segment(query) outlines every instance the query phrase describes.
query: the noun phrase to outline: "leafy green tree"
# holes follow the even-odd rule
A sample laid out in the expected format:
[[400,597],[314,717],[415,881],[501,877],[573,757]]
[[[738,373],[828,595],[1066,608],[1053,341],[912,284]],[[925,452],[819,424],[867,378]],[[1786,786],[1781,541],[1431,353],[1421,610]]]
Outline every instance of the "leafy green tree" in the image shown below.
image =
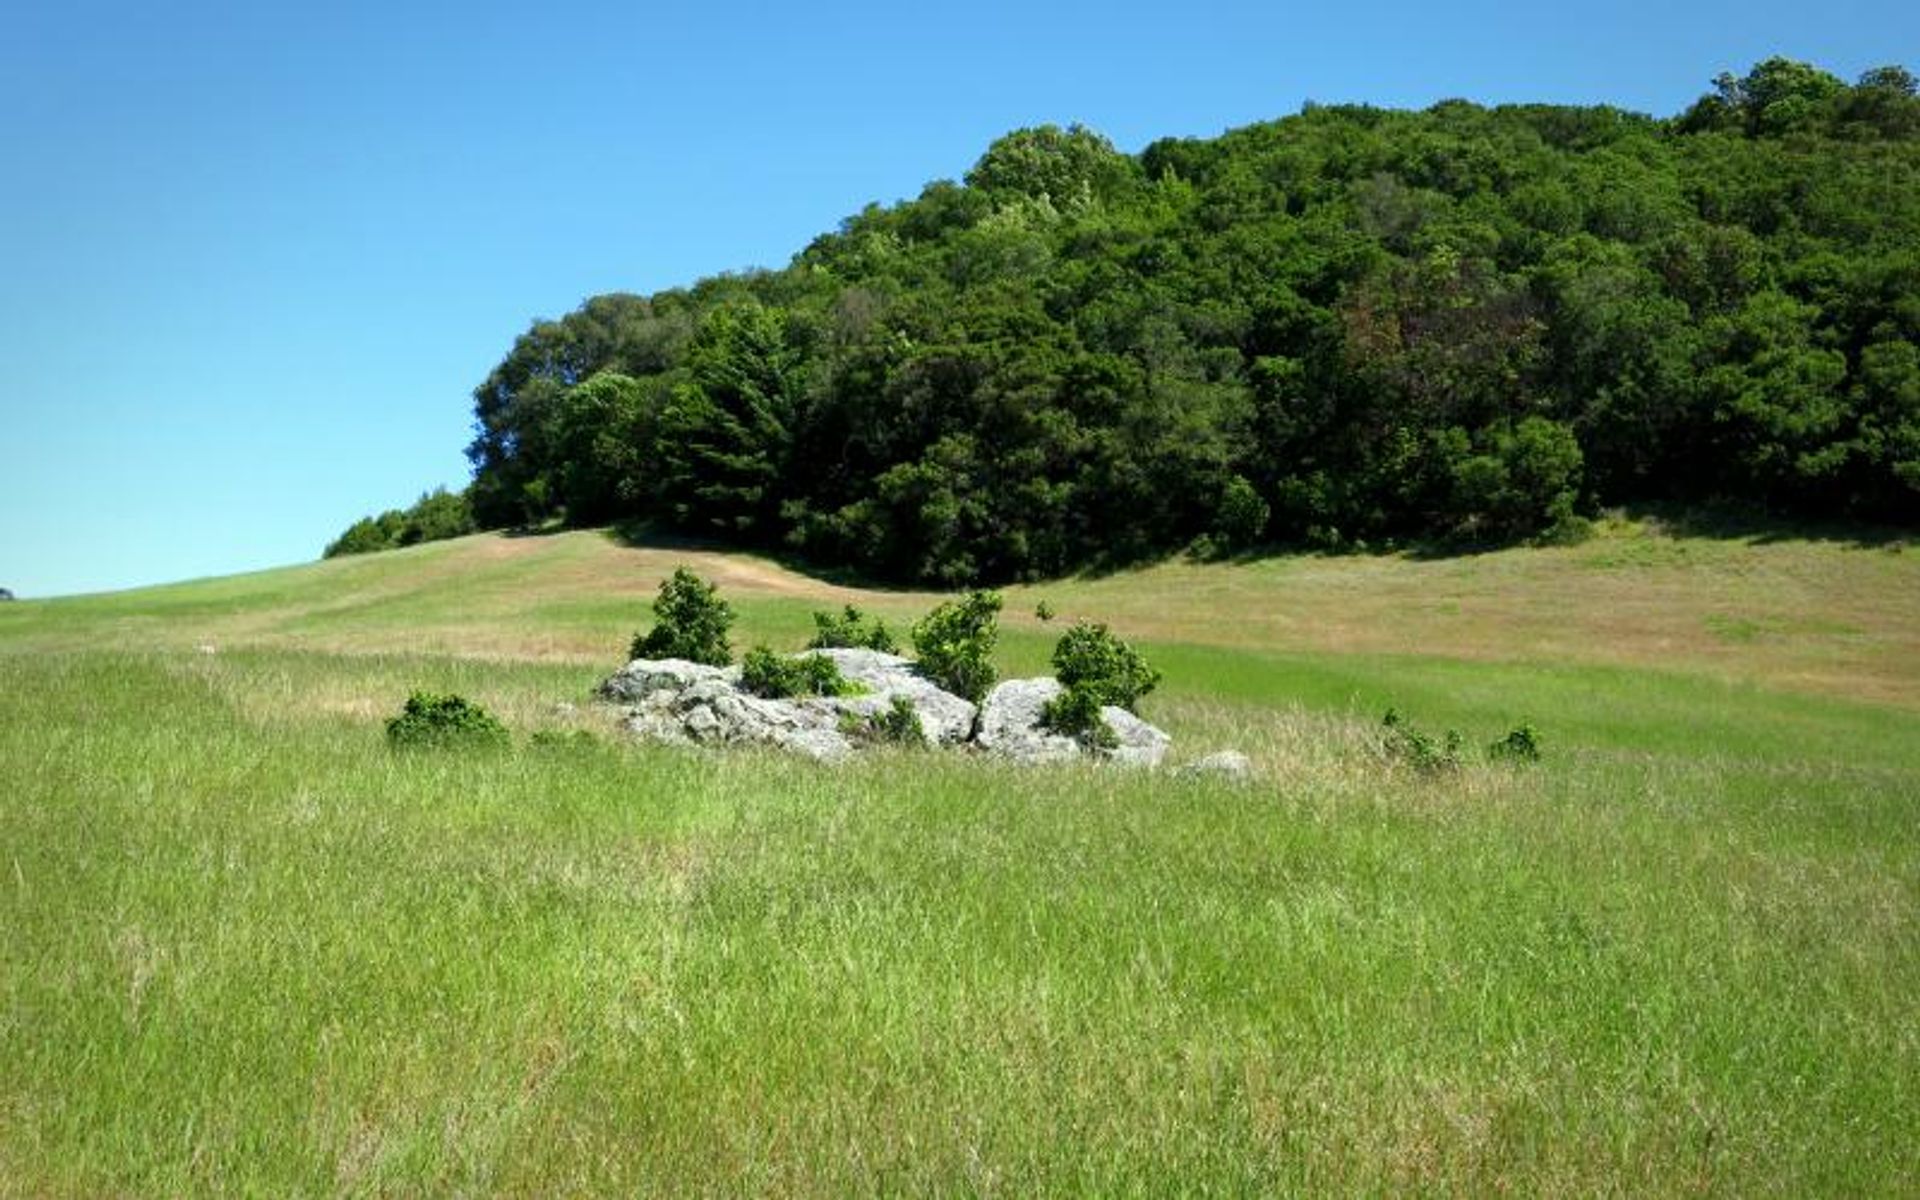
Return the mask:
[[[798,553],[893,579],[957,587],[1271,541],[1338,547],[1404,539],[1533,537],[1585,504],[1732,499],[1784,513],[1912,522],[1915,469],[1907,353],[1920,337],[1920,97],[1905,67],[1874,68],[1849,87],[1813,65],[1776,57],[1720,78],[1711,94],[1671,121],[1611,108],[1441,102],[1419,112],[1321,105],[1209,139],[1163,139],[1131,157],[1082,127],[1020,129],[991,144],[963,183],[935,182],[903,204],[866,206],[777,270],[712,277],[647,297],[607,295],[527,330],[476,392],[470,507],[481,526],[642,518]],[[409,525],[405,512],[370,518],[342,543],[360,550],[399,543]]]
[[704,320],[688,352],[688,378],[674,389],[660,416],[661,493],[671,516],[681,525],[741,535],[764,534],[778,513],[782,481],[787,471],[802,384],[800,354],[787,342],[788,322],[779,311],[755,305],[718,308]]

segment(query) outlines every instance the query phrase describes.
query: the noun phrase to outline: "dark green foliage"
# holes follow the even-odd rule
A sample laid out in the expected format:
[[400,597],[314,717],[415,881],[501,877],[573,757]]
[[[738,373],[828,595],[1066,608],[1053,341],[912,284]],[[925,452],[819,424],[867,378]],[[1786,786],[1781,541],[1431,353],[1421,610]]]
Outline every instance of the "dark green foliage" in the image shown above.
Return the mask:
[[1095,709],[1105,704],[1133,710],[1141,698],[1152,691],[1162,677],[1129,644],[1113,636],[1104,624],[1078,622],[1057,643],[1051,659],[1057,680],[1070,692],[1084,692],[1093,699]]
[[749,693],[766,698],[775,699],[799,696],[839,696],[853,694],[857,687],[842,677],[834,660],[825,656],[808,654],[795,657],[780,656],[765,646],[755,646],[743,656],[740,686]]
[[992,658],[998,635],[997,615],[1004,604],[998,592],[976,591],[962,599],[943,603],[912,627],[911,638],[921,670],[939,686],[978,704],[997,678]]
[[845,713],[841,722],[841,731],[848,736],[862,741],[908,746],[924,746],[927,740],[922,723],[911,701],[902,696],[894,696],[886,711],[863,716]]
[[505,747],[510,741],[507,729],[480,706],[457,695],[415,692],[409,696],[401,713],[386,723],[386,737],[394,748],[458,749],[495,749]]
[[1509,731],[1504,737],[1490,744],[1488,754],[1489,758],[1499,761],[1528,762],[1538,761],[1541,755],[1539,733],[1531,724],[1522,723]]
[[478,530],[466,492],[454,493],[441,488],[424,494],[407,510],[388,510],[376,517],[363,518],[355,522],[323,551],[324,558],[386,550],[419,543],[463,536]]
[[[1408,540],[1573,539],[1595,507],[1639,501],[1738,502],[1784,514],[1913,522],[1920,494],[1920,97],[1903,67],[1875,68],[1850,86],[1813,66],[1777,57],[1716,81],[1712,93],[1671,121],[1609,109],[1446,102],[1417,113],[1322,105],[1208,140],[1168,138],[1130,157],[1085,128],[1022,129],[993,142],[962,184],[935,183],[907,203],[865,208],[774,272],[716,277],[650,297],[603,296],[525,333],[475,394],[472,505],[483,525],[644,517],[940,587],[1032,579],[1191,549],[1206,558],[1288,541],[1333,549]],[[354,527],[342,549],[398,543],[381,518]]]
[[668,580],[663,581],[652,607],[657,622],[651,630],[633,640],[630,658],[660,659],[675,658],[716,666],[727,666],[731,661],[731,648],[727,636],[735,615],[729,605],[717,595],[717,587],[684,568],[677,568]]
[[1051,622],[1054,618],[1056,613],[1052,605],[1047,600],[1042,600],[1037,603],[1034,611],[1037,619],[1043,622]]
[[1091,749],[1112,749],[1118,746],[1118,737],[1102,713],[1103,702],[1095,690],[1088,688],[1067,688],[1046,703],[1041,712],[1041,726],[1053,732],[1075,738]]
[[899,647],[883,622],[876,618],[870,620],[856,606],[846,605],[841,615],[816,611],[811,615],[816,627],[815,635],[807,644],[809,649],[840,648],[863,648],[890,654],[898,654]]
[[1251,549],[1262,538],[1271,515],[1271,507],[1248,480],[1236,474],[1227,481],[1216,508],[1213,528],[1208,536],[1217,553],[1235,553]]
[[1458,770],[1462,766],[1461,754],[1465,741],[1458,731],[1450,729],[1439,740],[1414,726],[1395,709],[1389,708],[1383,718],[1383,726],[1386,731],[1385,749],[1391,759],[1404,763],[1421,774],[1439,774]]

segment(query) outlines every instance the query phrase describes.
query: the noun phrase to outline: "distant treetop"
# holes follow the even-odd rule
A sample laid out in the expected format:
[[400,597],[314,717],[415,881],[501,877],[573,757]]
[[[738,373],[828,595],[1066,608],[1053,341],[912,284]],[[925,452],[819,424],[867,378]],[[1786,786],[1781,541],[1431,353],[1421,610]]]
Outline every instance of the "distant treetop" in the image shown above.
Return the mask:
[[[1441,102],[1421,112],[1325,105],[1207,139],[1161,139],[1134,157],[1083,126],[1022,128],[994,141],[960,183],[938,180],[906,203],[867,206],[774,271],[712,277],[650,296],[606,295],[523,333],[476,391],[470,512],[481,527],[636,519],[943,587],[1045,576],[1176,552],[1247,554],[1278,542],[1336,548],[1423,539],[1468,543],[1576,535],[1597,507],[1640,500],[1730,501],[1783,514],[1915,522],[1920,502],[1920,97],[1905,67],[1876,67],[1850,85],[1814,65],[1775,57],[1714,81],[1711,92],[1672,120],[1599,107]],[[330,553],[432,537],[421,515],[392,514],[358,523]]]

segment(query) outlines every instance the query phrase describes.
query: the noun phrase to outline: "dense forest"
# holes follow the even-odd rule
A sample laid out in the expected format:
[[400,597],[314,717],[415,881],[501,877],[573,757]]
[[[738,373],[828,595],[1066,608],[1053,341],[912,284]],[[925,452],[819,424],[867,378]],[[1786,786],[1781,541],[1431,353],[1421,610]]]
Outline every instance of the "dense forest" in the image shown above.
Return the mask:
[[[598,295],[564,318],[533,324],[475,392],[474,478],[463,497],[425,498],[435,530],[641,519],[903,580],[947,584],[1038,577],[1193,548],[1218,555],[1281,542],[1322,546],[1574,536],[1596,506],[1642,501],[1731,502],[1779,514],[1906,522],[1920,519],[1920,98],[1906,69],[1878,68],[1851,85],[1813,66],[1771,58],[1667,120],[1614,109],[1442,102],[1422,112],[1308,104],[1298,115],[1204,139],[1162,139],[1130,157],[1087,128],[1033,127],[998,139],[961,182],[930,183],[915,200],[862,210],[776,271],[715,277],[652,296]],[[328,553],[428,537],[406,513],[361,522]]]

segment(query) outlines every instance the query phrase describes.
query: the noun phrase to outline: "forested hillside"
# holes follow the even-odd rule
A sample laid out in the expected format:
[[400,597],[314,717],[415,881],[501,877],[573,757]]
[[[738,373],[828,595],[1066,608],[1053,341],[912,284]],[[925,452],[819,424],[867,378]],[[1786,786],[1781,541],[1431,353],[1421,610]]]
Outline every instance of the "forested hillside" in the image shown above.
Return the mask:
[[1668,120],[1611,109],[1443,102],[1423,112],[1309,105],[1297,115],[1208,139],[1164,139],[1129,157],[1086,128],[1021,130],[996,141],[960,183],[933,182],[914,201],[863,210],[777,271],[715,278],[648,297],[608,294],[526,332],[477,391],[470,509],[482,526],[643,518],[903,579],[943,584],[1037,577],[1189,547],[1225,552],[1275,540],[1331,546],[1413,537],[1483,541],[1575,532],[1594,506],[1642,500],[1730,500],[1786,514],[1914,522],[1920,506],[1920,105],[1908,71],[1883,67],[1851,85],[1805,64],[1772,58]]

